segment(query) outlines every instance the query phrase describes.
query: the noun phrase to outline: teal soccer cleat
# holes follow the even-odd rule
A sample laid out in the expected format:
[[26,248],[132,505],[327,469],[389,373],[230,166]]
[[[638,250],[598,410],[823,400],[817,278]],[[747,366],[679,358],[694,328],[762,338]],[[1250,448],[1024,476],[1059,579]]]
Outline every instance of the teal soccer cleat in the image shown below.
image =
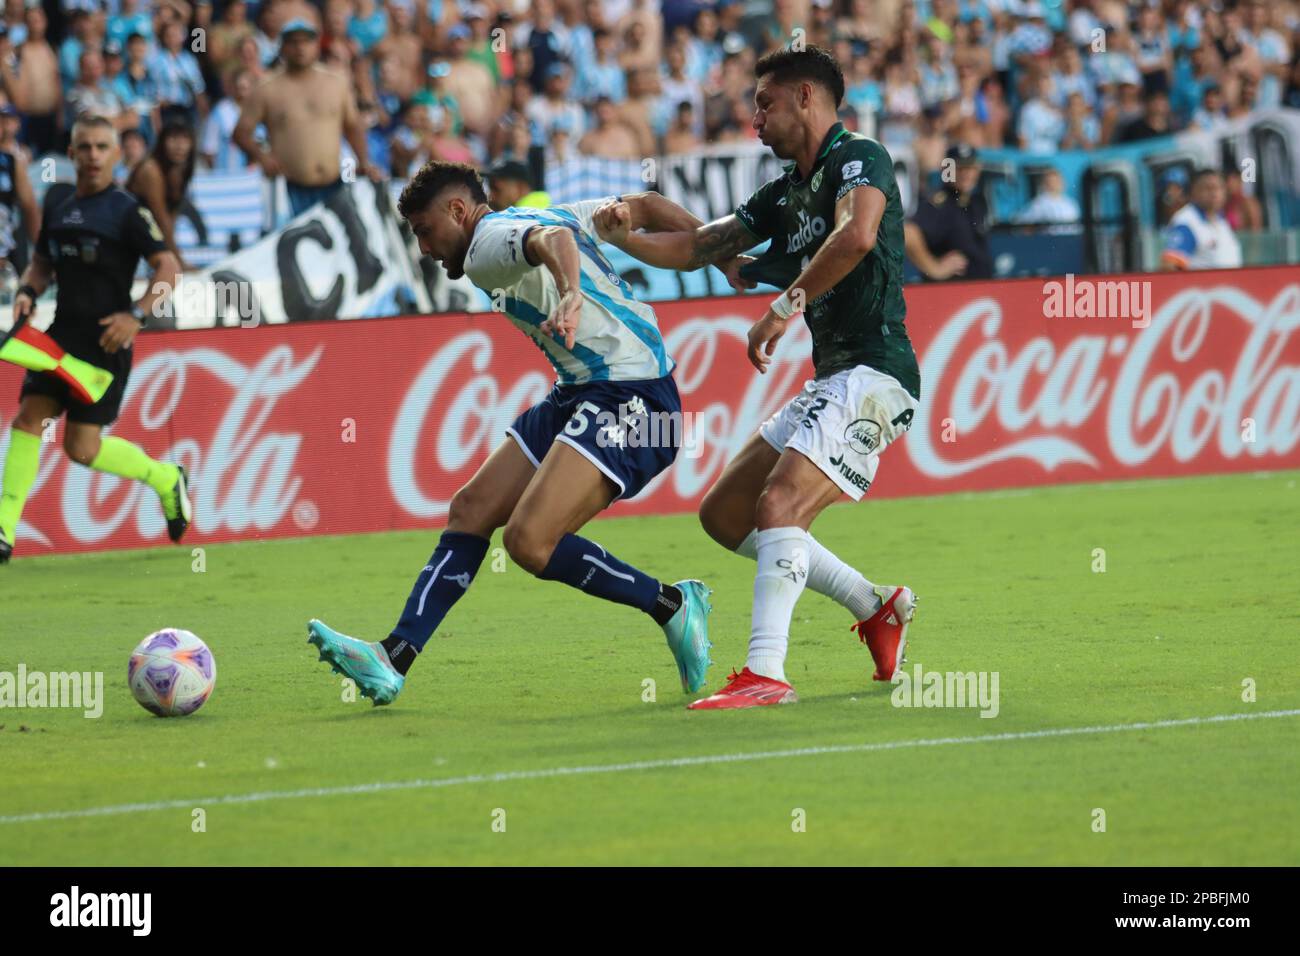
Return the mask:
[[321,661],[328,662],[335,672],[353,680],[364,697],[370,697],[376,706],[390,704],[402,689],[405,678],[391,664],[387,652],[381,644],[361,641],[336,632],[320,621],[313,618],[308,625],[308,643],[319,648]]
[[702,688],[707,681],[706,672],[711,663],[708,655],[711,645],[708,639],[708,618],[711,608],[708,598],[713,592],[699,580],[683,580],[674,585],[683,595],[683,604],[664,627],[668,645],[677,664],[684,693],[693,693]]

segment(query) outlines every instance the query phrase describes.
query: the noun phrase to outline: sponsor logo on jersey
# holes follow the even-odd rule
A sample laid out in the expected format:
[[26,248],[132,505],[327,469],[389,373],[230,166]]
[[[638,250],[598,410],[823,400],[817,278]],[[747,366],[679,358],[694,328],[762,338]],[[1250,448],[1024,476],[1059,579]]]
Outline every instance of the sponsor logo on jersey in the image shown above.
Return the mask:
[[825,234],[827,226],[825,220],[819,216],[809,219],[805,211],[800,210],[798,214],[800,222],[799,228],[792,234],[788,236],[787,249],[787,254],[798,252],[814,240],[819,238]]
[[869,489],[870,481],[862,474],[848,466],[843,460],[842,454],[839,458],[829,458],[830,464],[836,467],[843,476],[855,487],[865,492]]
[[858,160],[846,162],[842,168],[842,179],[847,180],[853,179],[861,174],[863,166],[862,161]]
[[881,434],[881,427],[875,422],[869,419],[859,419],[850,423],[846,428],[844,435],[844,439],[854,450],[863,455],[869,455],[879,447]]
[[68,225],[82,225],[84,221],[80,208],[73,208],[69,213],[64,216],[63,220],[63,224]]

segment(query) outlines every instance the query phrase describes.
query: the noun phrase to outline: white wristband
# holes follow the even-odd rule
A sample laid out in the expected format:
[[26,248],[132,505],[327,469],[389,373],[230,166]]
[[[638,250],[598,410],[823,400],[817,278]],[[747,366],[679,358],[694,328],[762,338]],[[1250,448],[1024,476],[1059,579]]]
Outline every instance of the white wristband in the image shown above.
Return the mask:
[[795,310],[790,297],[789,290],[787,290],[769,304],[771,311],[778,317],[782,319],[788,319],[794,314]]

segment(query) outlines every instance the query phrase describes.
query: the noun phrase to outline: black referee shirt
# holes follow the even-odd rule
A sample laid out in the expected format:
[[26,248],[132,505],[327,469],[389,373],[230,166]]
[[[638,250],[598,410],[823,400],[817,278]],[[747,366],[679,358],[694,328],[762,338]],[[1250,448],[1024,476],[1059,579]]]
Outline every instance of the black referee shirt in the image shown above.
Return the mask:
[[132,195],[115,185],[83,198],[71,190],[52,190],[44,207],[37,252],[52,263],[57,284],[55,317],[48,334],[71,354],[109,369],[113,363],[97,343],[104,329],[98,321],[110,314],[132,309],[131,288],[140,258],[146,259],[166,249],[165,239],[151,213]]

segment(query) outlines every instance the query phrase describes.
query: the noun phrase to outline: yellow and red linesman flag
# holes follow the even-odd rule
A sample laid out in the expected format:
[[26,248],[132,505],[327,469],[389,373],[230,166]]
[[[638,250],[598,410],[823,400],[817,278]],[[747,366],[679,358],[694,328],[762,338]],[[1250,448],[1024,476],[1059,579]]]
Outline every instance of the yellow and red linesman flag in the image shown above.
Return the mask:
[[110,386],[114,377],[112,373],[68,354],[48,335],[30,326],[24,316],[15,327],[0,339],[0,359],[30,370],[53,374],[68,384],[74,397],[86,404],[98,403]]

